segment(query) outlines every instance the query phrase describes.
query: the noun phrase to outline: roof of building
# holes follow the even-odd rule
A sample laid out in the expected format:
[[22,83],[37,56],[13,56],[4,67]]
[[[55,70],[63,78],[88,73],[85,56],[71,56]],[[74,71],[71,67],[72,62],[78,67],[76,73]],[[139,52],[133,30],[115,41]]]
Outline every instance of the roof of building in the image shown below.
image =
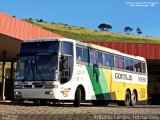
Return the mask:
[[47,38],[65,38],[62,36],[57,34],[46,30],[29,23],[24,21],[0,12],[0,61],[2,61],[3,57],[2,53],[5,51],[6,52],[6,56],[5,60],[8,61],[10,61],[16,58],[18,52],[20,47],[21,42],[34,39]]

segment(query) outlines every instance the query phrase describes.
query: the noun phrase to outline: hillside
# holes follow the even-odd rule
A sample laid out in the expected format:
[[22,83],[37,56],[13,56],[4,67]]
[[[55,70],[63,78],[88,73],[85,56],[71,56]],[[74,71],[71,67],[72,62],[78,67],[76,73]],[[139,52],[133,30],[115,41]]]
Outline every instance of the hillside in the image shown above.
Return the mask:
[[96,30],[92,30],[85,28],[80,28],[73,26],[69,26],[66,24],[58,24],[52,23],[54,24],[44,22],[40,22],[32,21],[31,23],[38,26],[50,31],[54,32],[65,37],[77,40],[84,41],[92,41],[109,42],[124,42],[141,43],[160,43],[160,38],[156,38],[140,36],[131,35],[125,34],[121,34],[110,32],[105,32]]

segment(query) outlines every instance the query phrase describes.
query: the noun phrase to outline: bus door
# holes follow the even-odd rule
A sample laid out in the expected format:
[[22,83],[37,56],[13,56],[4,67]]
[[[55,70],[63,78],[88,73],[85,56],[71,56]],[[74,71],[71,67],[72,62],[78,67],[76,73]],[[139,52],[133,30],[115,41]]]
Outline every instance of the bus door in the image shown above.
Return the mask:
[[60,83],[62,84],[68,82],[71,78],[73,70],[73,43],[67,42],[63,42],[62,45],[62,53],[60,57],[60,69],[59,67],[60,73]]

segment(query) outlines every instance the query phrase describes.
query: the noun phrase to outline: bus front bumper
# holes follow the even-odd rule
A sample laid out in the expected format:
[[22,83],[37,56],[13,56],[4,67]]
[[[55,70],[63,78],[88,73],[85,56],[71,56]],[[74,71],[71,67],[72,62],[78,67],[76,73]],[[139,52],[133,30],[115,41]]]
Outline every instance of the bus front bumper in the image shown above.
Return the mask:
[[59,99],[59,91],[56,89],[14,89],[14,93],[15,99]]

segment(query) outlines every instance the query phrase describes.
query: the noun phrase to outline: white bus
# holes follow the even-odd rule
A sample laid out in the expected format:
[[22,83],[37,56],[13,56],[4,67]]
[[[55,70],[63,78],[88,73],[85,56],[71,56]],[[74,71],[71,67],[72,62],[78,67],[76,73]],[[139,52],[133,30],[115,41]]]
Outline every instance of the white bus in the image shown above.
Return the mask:
[[148,83],[147,73],[146,60],[141,57],[125,54],[115,50],[107,48],[92,44],[82,42],[65,38],[56,39],[52,38],[46,39],[41,39],[29,41],[22,43],[18,56],[17,61],[17,71],[16,80],[14,83],[14,93],[16,99],[26,100],[39,100],[41,104],[47,101],[52,101],[56,100],[61,101],[73,101],[74,107],[79,107],[82,101],[92,101],[93,105],[105,104],[107,105],[109,101],[116,101],[118,105],[128,106],[131,105],[131,106],[135,105],[137,101],[147,100],[147,81]]

